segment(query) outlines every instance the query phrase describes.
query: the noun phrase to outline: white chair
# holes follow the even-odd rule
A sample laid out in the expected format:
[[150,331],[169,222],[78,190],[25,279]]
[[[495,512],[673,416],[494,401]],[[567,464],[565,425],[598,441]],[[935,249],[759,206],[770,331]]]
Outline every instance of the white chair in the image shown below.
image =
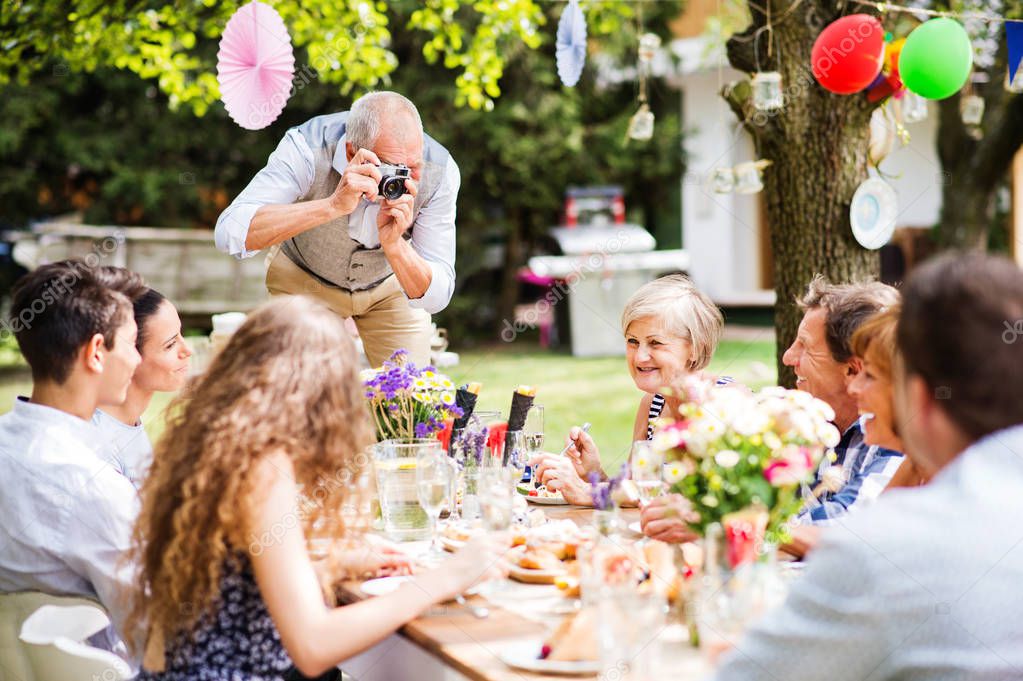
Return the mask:
[[131,667],[114,653],[91,646],[82,641],[109,626],[109,618],[98,604],[83,598],[54,596],[38,592],[0,594],[0,657],[4,662],[0,670],[0,681],[119,681],[133,677]]

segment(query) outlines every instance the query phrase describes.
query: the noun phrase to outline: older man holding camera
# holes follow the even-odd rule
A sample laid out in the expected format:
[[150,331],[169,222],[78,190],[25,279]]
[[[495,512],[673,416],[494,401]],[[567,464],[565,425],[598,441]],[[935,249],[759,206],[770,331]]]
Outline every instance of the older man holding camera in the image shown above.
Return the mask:
[[266,285],[271,295],[306,294],[320,299],[339,315],[355,320],[370,364],[377,367],[399,347],[408,350],[411,359],[421,365],[429,362],[430,314],[446,308],[454,289],[456,199],[460,183],[458,167],[445,148],[424,133],[419,113],[411,101],[394,92],[375,92],[359,98],[349,111],[320,116],[289,130],[264,167],[218,219],[215,234],[217,248],[242,259],[269,247]]

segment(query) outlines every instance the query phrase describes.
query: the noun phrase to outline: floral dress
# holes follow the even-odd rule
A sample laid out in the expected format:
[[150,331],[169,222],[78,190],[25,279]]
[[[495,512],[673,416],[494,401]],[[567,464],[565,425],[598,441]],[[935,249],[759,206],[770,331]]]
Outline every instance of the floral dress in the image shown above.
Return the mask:
[[167,650],[165,672],[141,671],[137,681],[282,681],[292,665],[259,591],[248,557],[242,556],[228,561],[221,581],[219,602],[213,614],[202,616],[193,631],[178,638]]

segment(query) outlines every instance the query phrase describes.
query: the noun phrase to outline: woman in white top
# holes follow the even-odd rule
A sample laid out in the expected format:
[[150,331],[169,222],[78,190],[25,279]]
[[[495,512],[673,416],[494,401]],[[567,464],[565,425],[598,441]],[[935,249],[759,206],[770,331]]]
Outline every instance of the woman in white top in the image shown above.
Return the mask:
[[[723,326],[723,317],[717,306],[684,275],[669,275],[650,282],[639,288],[626,303],[621,322],[626,348],[626,363],[636,387],[644,393],[638,406],[632,441],[650,439],[652,435],[652,421],[662,415],[677,416],[680,399],[664,393],[664,389],[679,385],[687,376],[700,376],[710,361],[719,341]],[[591,436],[574,426],[569,433],[570,446],[565,457],[544,454],[534,459],[536,474],[549,490],[560,490],[567,501],[578,505],[591,505],[590,476],[595,474],[603,481],[608,477],[601,464],[599,451]],[[731,383],[733,379],[722,377],[715,379],[719,385]]]
[[143,359],[135,372],[123,404],[97,409],[92,420],[100,432],[102,456],[139,488],[152,459],[152,445],[140,419],[150,403],[155,392],[175,392],[183,387],[188,377],[190,351],[182,335],[181,321],[175,306],[155,289],[146,287],[132,299],[135,320],[138,326],[137,349]]

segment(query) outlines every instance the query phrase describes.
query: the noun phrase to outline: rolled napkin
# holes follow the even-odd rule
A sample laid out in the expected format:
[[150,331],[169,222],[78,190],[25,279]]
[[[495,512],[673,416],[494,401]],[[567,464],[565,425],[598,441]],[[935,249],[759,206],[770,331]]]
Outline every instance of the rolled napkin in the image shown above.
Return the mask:
[[463,412],[461,417],[455,419],[453,427],[456,430],[464,429],[468,422],[475,408],[480,390],[481,390],[481,384],[477,382],[473,382],[460,387],[456,390],[455,400],[456,404]]
[[535,400],[536,390],[530,386],[520,385],[513,394],[507,430],[513,432],[519,431],[523,430],[527,416],[529,410]]
[[503,456],[503,452],[505,441],[505,437],[508,430],[507,424],[502,422],[494,423],[488,425],[487,442],[487,447],[493,456],[495,452]]
[[450,419],[446,419],[441,430],[437,432],[435,436],[441,443],[442,447],[445,451],[449,450],[453,432],[453,421]]

